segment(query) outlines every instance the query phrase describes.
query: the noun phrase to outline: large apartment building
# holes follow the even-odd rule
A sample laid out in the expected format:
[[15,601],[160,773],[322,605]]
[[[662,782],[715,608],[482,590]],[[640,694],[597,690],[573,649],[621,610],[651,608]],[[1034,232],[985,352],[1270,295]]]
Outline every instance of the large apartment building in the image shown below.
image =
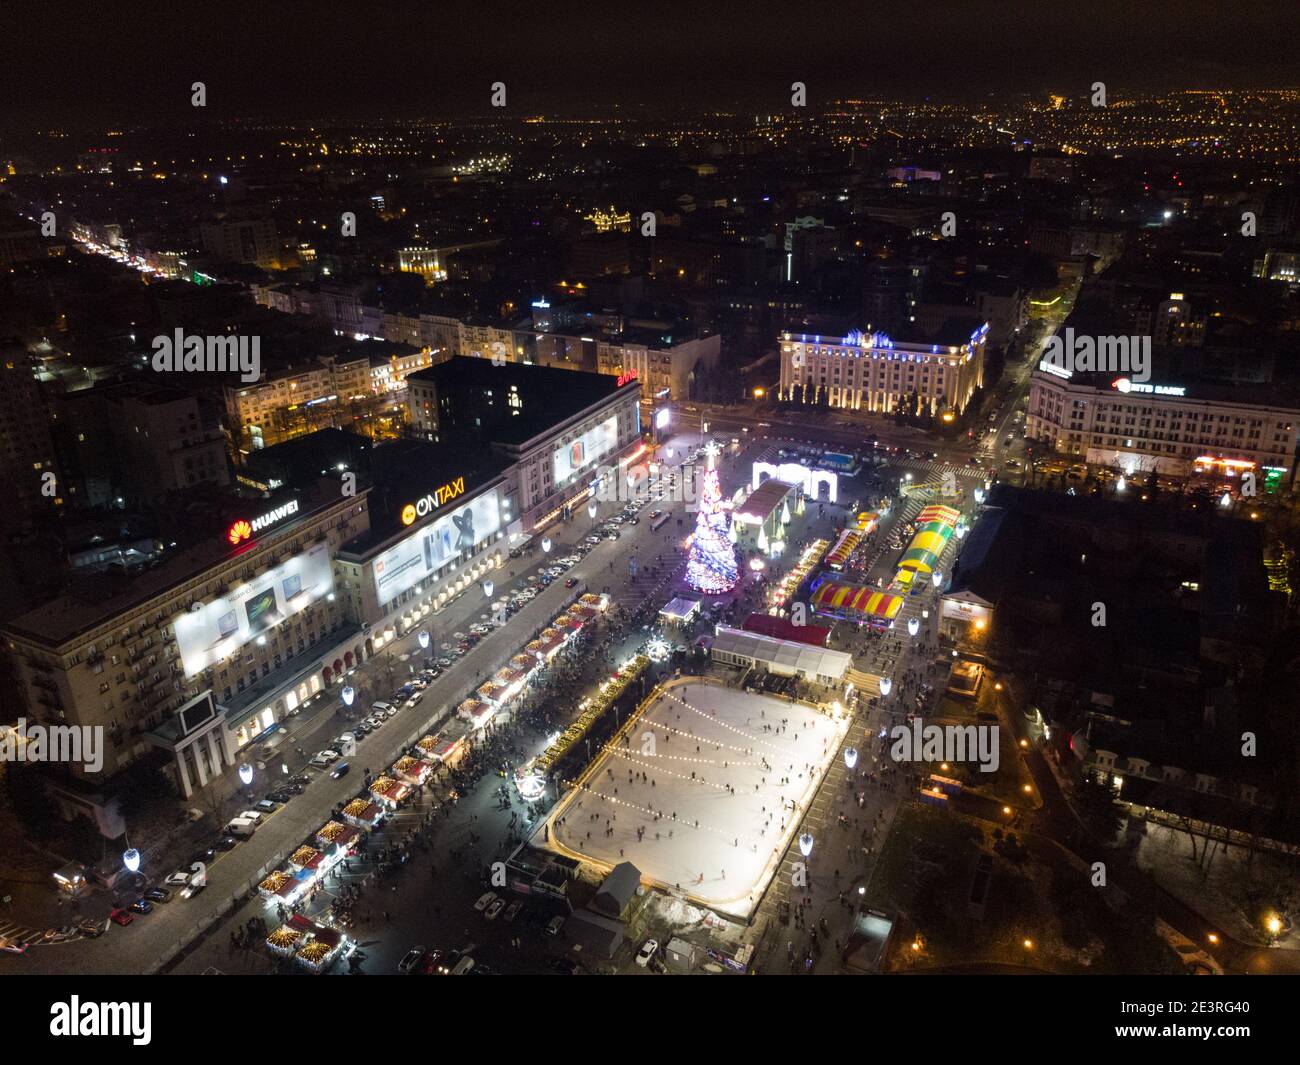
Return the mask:
[[[15,665],[27,717],[43,724],[101,728],[106,739],[103,779],[160,748],[167,752],[166,769],[184,796],[233,765],[241,750],[328,683],[323,668],[359,656],[360,627],[347,618],[343,596],[336,596],[332,561],[337,549],[370,527],[366,490],[344,497],[335,483],[321,482],[311,488],[245,504],[245,510],[212,530],[212,536],[141,576],[100,575],[8,623],[0,634]],[[178,711],[209,691],[221,713],[189,730]],[[81,766],[72,765],[71,774],[89,783]]]

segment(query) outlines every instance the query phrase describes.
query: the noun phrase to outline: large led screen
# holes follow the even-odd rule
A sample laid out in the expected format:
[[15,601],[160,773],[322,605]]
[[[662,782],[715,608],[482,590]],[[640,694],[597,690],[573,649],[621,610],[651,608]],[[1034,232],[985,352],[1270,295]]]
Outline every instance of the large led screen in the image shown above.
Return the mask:
[[386,603],[456,559],[460,554],[499,530],[501,525],[497,490],[493,489],[425,525],[414,530],[404,539],[377,558],[372,565],[378,602]]
[[224,596],[214,599],[175,619],[174,628],[186,676],[192,676],[230,656],[245,644],[301,611],[333,590],[333,577],[328,545],[319,543],[308,550],[274,567]]
[[554,482],[557,486],[565,483],[575,473],[590,465],[615,449],[618,437],[617,428],[617,417],[611,417],[570,442],[554,451]]

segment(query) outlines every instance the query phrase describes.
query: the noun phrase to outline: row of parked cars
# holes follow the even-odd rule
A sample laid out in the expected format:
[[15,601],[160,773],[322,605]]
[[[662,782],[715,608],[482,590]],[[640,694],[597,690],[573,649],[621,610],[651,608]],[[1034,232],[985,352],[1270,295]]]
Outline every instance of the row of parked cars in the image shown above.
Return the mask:
[[[518,899],[509,901],[495,892],[489,891],[479,897],[474,904],[474,910],[482,914],[486,920],[494,921],[503,914],[505,922],[514,922],[524,908],[524,902]],[[566,919],[561,915],[550,917],[545,926],[545,931],[551,935],[558,935]]]
[[474,958],[467,953],[456,951],[431,950],[423,946],[416,946],[407,952],[397,967],[400,973],[411,975],[483,975],[488,973],[485,967],[477,966]]

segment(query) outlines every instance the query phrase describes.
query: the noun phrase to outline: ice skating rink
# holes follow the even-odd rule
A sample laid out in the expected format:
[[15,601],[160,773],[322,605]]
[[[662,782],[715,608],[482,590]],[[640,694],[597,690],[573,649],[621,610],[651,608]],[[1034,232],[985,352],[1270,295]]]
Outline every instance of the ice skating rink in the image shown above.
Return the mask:
[[661,692],[621,742],[604,750],[584,786],[556,809],[550,821],[550,839],[562,850],[613,866],[626,859],[640,868],[643,878],[683,892],[708,905],[737,916],[749,916],[784,853],[830,759],[836,756],[847,722],[807,706],[692,679]]

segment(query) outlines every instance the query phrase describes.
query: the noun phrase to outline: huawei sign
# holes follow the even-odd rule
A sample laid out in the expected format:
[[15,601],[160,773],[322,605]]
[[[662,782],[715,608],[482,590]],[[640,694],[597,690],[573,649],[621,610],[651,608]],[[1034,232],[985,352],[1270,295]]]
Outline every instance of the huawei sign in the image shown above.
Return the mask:
[[227,533],[227,539],[232,546],[250,540],[253,534],[260,532],[299,512],[299,501],[294,499],[271,511],[251,519],[238,519],[229,526]]

